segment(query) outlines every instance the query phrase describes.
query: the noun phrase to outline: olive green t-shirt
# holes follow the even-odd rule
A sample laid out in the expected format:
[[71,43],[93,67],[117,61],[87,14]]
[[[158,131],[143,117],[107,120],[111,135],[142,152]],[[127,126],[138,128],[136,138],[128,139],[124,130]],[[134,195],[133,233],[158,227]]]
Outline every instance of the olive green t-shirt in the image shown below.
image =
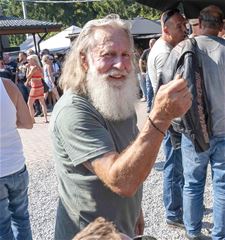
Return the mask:
[[54,156],[59,186],[59,195],[73,222],[77,225],[78,229],[82,228],[99,216],[105,217],[107,220],[112,221],[116,224],[118,230],[130,236],[134,236],[134,227],[140,213],[142,196],[142,185],[134,196],[129,198],[120,196],[114,193],[107,187],[103,183],[99,178],[88,170],[82,163],[98,158],[109,152],[116,152],[120,153],[136,138],[138,131],[136,124],[136,116],[122,121],[107,121],[101,115],[86,98],[77,95],[68,90],[60,99],[55,106],[51,119],[50,127],[54,149]]

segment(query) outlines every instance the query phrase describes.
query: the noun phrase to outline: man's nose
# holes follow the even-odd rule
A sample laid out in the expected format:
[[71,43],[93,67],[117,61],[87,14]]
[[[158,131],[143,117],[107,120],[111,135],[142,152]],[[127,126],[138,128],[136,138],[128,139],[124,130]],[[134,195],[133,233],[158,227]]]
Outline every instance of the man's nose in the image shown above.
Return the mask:
[[125,65],[124,60],[122,56],[116,56],[114,59],[113,66],[119,69],[125,69]]

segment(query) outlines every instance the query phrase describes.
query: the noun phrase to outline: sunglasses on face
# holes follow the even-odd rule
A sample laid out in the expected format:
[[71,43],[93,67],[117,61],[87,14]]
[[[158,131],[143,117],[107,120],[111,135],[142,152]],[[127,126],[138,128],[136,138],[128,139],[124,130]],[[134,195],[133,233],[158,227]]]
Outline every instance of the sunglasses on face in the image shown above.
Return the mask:
[[171,9],[173,10],[168,10],[165,12],[164,13],[162,19],[164,25],[171,17],[177,13],[181,13],[180,12],[178,9]]

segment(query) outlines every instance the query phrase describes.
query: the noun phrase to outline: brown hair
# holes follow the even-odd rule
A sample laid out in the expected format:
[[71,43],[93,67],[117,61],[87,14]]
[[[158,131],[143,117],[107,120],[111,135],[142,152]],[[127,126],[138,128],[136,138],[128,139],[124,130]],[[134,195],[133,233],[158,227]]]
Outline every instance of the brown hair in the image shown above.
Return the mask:
[[218,7],[214,5],[211,5],[201,10],[199,17],[199,20],[204,27],[210,28],[214,28],[219,29],[223,25],[223,21],[224,15],[221,9]]
[[79,233],[72,239],[75,240],[104,240],[121,240],[121,236],[120,235],[113,224],[111,222],[107,221],[102,217],[99,217],[92,222]]

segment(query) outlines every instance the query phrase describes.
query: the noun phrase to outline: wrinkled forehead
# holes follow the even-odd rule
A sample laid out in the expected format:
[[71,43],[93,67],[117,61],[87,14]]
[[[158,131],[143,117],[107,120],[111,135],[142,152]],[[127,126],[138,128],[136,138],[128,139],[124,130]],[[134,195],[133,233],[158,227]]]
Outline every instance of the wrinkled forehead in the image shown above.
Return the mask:
[[93,35],[92,48],[97,49],[102,49],[107,48],[118,49],[125,50],[123,51],[131,50],[131,43],[129,37],[127,33],[124,29],[118,28],[109,27],[107,28],[99,28],[94,31]]
[[180,13],[177,13],[173,15],[169,20],[174,23],[187,23],[187,22],[186,18],[181,15]]

